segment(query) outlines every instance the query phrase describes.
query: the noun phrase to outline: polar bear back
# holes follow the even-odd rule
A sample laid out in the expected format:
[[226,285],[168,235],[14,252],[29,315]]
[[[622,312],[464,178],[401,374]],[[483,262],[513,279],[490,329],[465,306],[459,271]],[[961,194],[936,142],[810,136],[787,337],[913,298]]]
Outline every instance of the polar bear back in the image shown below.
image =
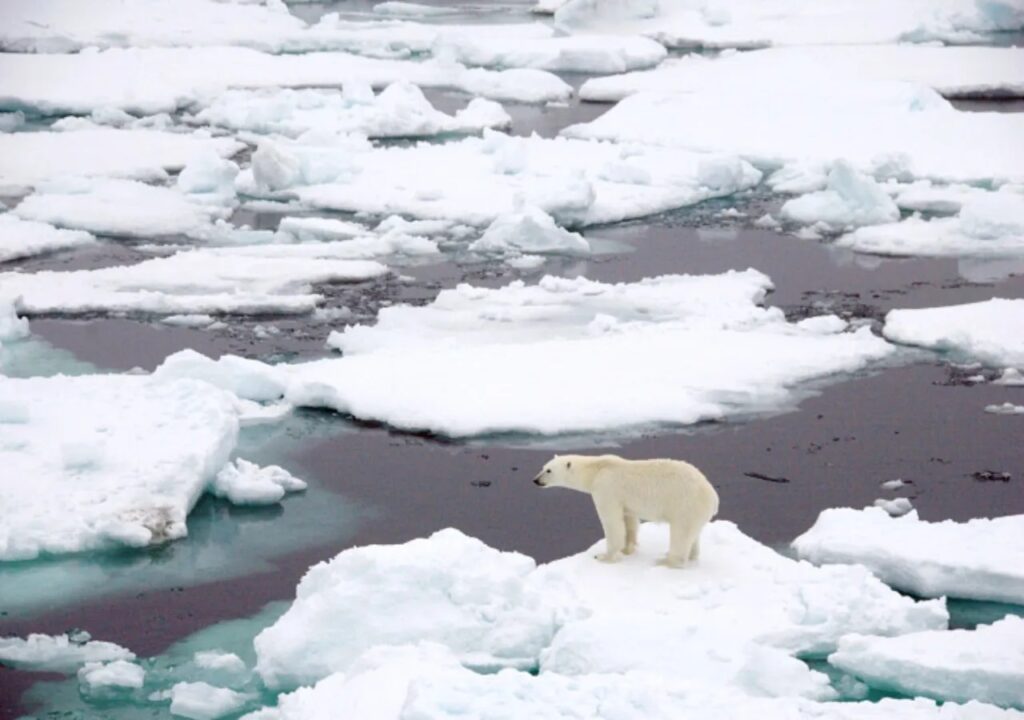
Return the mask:
[[611,454],[587,459],[581,469],[592,474],[591,493],[598,499],[620,502],[624,510],[645,520],[704,524],[718,512],[719,498],[713,487],[701,471],[687,462],[670,459],[628,460]]

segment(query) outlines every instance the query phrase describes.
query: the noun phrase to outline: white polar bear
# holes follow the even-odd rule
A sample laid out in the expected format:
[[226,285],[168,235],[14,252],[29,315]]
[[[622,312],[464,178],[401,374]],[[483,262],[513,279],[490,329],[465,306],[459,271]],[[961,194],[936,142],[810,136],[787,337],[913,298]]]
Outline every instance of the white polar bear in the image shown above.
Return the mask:
[[544,466],[533,482],[542,487],[564,487],[588,493],[592,496],[606,538],[606,552],[596,558],[605,562],[614,562],[636,550],[638,520],[664,521],[670,523],[670,547],[667,555],[660,563],[676,568],[688,561],[696,561],[699,556],[699,535],[705,524],[718,512],[719,495],[703,474],[691,464],[672,459],[630,460],[613,455],[590,456],[563,455],[556,456]]

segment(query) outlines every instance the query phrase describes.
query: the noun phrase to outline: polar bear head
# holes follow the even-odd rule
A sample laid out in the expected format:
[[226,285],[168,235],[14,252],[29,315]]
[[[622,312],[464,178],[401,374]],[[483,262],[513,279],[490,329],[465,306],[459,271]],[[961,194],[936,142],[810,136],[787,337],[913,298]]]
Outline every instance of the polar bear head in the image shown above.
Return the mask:
[[534,478],[533,483],[541,487],[564,487],[578,490],[582,489],[579,476],[574,470],[574,461],[577,470],[581,460],[576,456],[570,456],[562,455],[553,457]]

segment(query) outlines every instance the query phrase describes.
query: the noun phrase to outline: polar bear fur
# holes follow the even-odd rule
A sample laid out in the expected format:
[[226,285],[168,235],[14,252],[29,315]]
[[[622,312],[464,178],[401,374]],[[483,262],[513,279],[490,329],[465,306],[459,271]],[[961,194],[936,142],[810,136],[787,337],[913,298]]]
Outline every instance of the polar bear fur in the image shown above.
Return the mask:
[[590,456],[576,455],[559,455],[545,465],[534,479],[534,483],[542,487],[564,487],[587,493],[592,496],[606,538],[606,552],[596,558],[605,562],[615,562],[625,555],[635,552],[639,520],[667,522],[670,526],[670,546],[667,555],[661,563],[675,568],[699,557],[699,535],[704,526],[718,511],[719,499],[715,489],[697,468],[686,462],[670,459],[630,460],[613,455]]

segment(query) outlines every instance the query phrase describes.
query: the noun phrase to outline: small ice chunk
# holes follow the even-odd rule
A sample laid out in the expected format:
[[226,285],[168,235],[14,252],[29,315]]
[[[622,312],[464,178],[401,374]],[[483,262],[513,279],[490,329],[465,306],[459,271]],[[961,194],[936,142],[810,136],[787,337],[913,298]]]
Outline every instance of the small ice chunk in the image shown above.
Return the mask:
[[1016,368],[1010,368],[1004,369],[999,377],[993,381],[993,384],[1007,386],[1024,386],[1024,372]]
[[777,229],[781,227],[781,223],[769,213],[765,213],[765,214],[756,219],[753,224],[757,227],[769,229]]
[[994,414],[1007,415],[1017,415],[1024,414],[1024,405],[1019,405],[1009,402],[1005,402],[1001,404],[993,404],[985,406],[985,412]]
[[901,498],[889,499],[879,498],[874,501],[873,505],[880,508],[893,517],[899,517],[905,515],[914,509],[910,500],[906,498]]
[[784,218],[807,225],[822,223],[833,229],[894,222],[900,218],[899,209],[886,192],[871,178],[859,172],[848,161],[836,161],[828,175],[827,188],[788,201],[782,206],[781,213]]
[[18,316],[15,306],[15,300],[8,297],[0,297],[0,344],[4,341],[11,341],[23,339],[29,335],[29,323],[27,319]]
[[215,318],[207,314],[181,314],[177,315],[171,315],[161,319],[161,323],[174,326],[199,328],[208,326],[215,322]]
[[897,478],[891,480],[885,481],[879,484],[881,488],[887,490],[896,490],[902,487],[908,483],[901,478]]
[[30,634],[27,638],[9,637],[0,637],[0,662],[17,668],[36,671],[71,673],[86,663],[96,663],[135,659],[134,653],[114,643],[90,640],[86,634],[82,637],[70,637],[66,634],[55,636],[40,634]]
[[106,700],[114,698],[121,694],[142,688],[146,673],[142,667],[134,663],[123,660],[117,660],[110,662],[88,662],[78,672],[78,678],[81,691],[87,697],[94,700]]
[[590,246],[587,240],[577,233],[568,231],[557,226],[553,218],[536,206],[523,206],[510,214],[497,217],[487,228],[481,237],[469,246],[471,252],[504,254],[512,253],[586,255],[590,254]]
[[204,682],[181,682],[174,685],[170,691],[171,704],[170,713],[193,720],[212,720],[239,711],[251,697],[227,688],[217,687]]
[[796,323],[797,326],[806,331],[819,334],[834,334],[843,332],[849,327],[849,323],[841,318],[833,314],[828,314],[806,318]]
[[212,650],[210,651],[200,651],[194,654],[194,661],[197,666],[206,670],[218,671],[233,674],[242,674],[246,672],[247,668],[245,663],[237,654]]
[[152,372],[155,380],[170,380],[178,378],[192,378],[201,380],[229,391],[240,398],[257,402],[278,401],[285,393],[286,383],[283,372],[256,360],[229,355],[213,360],[191,349],[185,349],[169,356]]
[[213,193],[230,197],[234,195],[234,181],[239,172],[239,168],[237,164],[211,151],[199,154],[189,161],[179,174],[176,183],[178,189],[185,193],[196,194]]
[[368,228],[358,223],[331,218],[311,217],[285,217],[280,221],[277,232],[283,241],[292,242],[320,242],[344,240],[369,234]]
[[308,486],[305,482],[293,476],[287,471],[276,465],[262,467],[238,457],[233,463],[225,466],[217,475],[210,486],[211,493],[219,497],[223,497],[236,505],[265,505],[279,502],[286,493],[304,490]]

